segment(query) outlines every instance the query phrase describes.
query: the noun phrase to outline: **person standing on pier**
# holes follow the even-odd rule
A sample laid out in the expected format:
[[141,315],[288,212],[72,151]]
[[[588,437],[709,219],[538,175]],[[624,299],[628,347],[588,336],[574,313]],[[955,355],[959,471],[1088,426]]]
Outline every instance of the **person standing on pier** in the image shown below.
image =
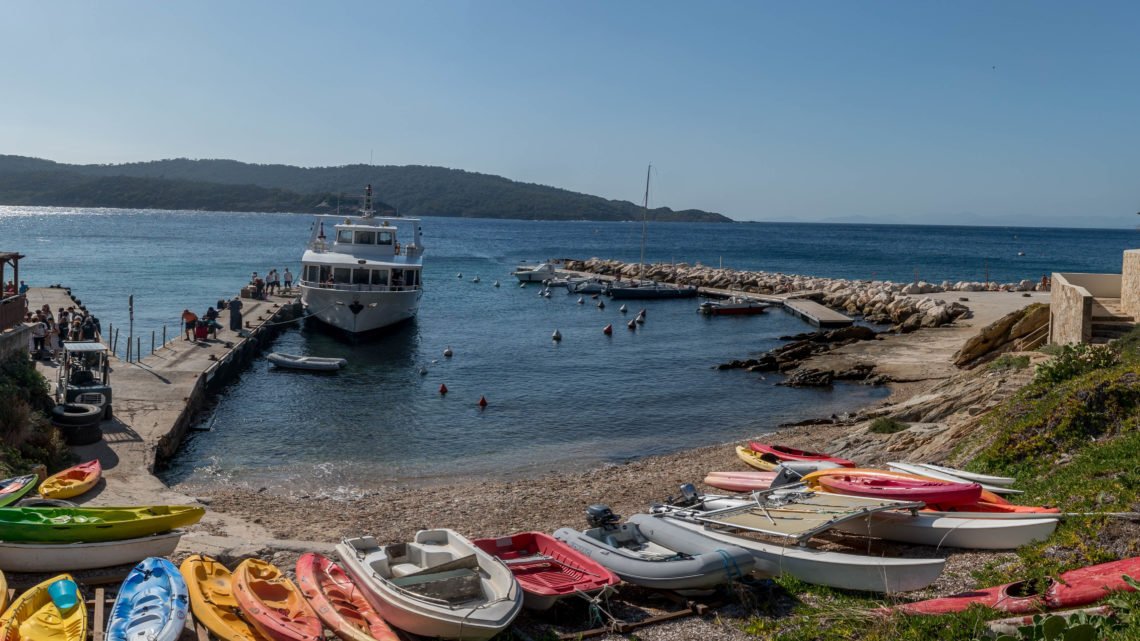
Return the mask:
[[195,343],[194,332],[195,325],[198,319],[197,315],[192,312],[188,309],[184,309],[181,319],[184,323],[185,327],[185,339]]
[[230,313],[229,319],[230,331],[239,332],[242,326],[242,315],[241,311],[243,304],[239,297],[235,296],[226,307]]
[[283,272],[284,288],[287,290],[291,289],[293,279],[293,275],[290,271],[288,267],[286,267]]

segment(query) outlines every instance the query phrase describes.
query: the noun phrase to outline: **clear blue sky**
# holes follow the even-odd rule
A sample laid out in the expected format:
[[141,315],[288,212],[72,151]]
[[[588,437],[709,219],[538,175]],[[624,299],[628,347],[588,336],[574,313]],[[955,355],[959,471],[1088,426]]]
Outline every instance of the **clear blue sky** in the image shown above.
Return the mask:
[[311,166],[369,162],[450,166],[639,203],[648,161],[656,167],[651,205],[714,210],[740,220],[824,220],[856,216],[910,223],[1000,222],[1134,225],[1140,208],[1140,2],[584,2],[580,1],[236,2],[25,1],[0,4],[0,152],[82,163],[114,163],[175,157],[220,158]]

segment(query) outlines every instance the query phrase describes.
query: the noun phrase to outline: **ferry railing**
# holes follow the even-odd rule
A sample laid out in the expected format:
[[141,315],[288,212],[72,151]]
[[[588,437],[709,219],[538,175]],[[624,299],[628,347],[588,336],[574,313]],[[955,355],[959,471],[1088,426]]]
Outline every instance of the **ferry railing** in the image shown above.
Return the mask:
[[319,283],[311,281],[301,281],[301,285],[312,288],[326,289],[339,291],[362,292],[394,292],[415,291],[421,289],[420,285],[408,286],[374,285],[337,283],[333,284]]
[[26,316],[27,300],[25,295],[20,294],[3,299],[0,303],[0,333],[23,323]]

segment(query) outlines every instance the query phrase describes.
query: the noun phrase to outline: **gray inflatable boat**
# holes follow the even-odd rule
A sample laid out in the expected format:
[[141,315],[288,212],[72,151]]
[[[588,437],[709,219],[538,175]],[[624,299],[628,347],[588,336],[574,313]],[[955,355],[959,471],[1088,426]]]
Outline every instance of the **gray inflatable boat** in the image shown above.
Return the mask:
[[647,514],[636,514],[623,523],[607,506],[595,505],[588,508],[587,523],[593,527],[583,532],[570,528],[561,528],[554,533],[554,537],[601,564],[627,582],[651,588],[678,590],[695,590],[708,589],[740,579],[751,573],[754,563],[753,555],[743,548],[717,541],[686,529],[664,518]]

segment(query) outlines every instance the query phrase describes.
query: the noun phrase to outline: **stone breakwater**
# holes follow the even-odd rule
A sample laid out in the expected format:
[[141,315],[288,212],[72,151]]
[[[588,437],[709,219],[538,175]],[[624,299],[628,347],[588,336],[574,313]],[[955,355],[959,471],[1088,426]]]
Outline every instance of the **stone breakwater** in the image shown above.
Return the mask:
[[[765,295],[798,294],[852,315],[862,315],[868,323],[893,324],[892,331],[907,333],[922,327],[935,327],[948,324],[970,312],[963,304],[920,296],[926,294],[943,292],[1016,291],[1024,292],[1040,290],[1040,285],[1028,279],[1016,283],[944,282],[937,284],[920,281],[916,283],[898,283],[890,281],[862,281],[755,271],[745,271],[684,264],[657,263],[644,266],[644,277],[662,282],[732,290]],[[640,264],[593,258],[586,261],[564,260],[565,269],[628,278],[638,278],[642,273]]]

